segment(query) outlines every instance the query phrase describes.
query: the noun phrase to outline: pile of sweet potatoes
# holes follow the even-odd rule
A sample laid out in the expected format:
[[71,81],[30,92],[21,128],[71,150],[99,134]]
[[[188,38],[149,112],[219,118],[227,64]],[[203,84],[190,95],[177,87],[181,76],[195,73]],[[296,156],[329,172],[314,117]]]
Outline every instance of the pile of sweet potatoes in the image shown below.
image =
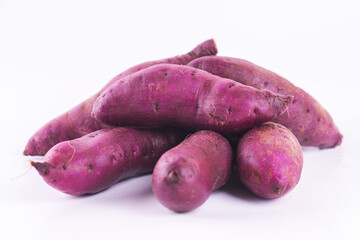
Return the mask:
[[302,145],[323,148],[331,148],[341,144],[342,136],[328,112],[310,95],[287,80],[272,72],[245,60],[226,57],[216,57],[217,49],[214,40],[210,39],[200,44],[187,54],[161,60],[146,62],[135,66],[116,76],[97,93],[67,112],[54,119],[38,130],[30,139],[23,154],[32,156],[39,155],[44,156],[44,161],[39,162],[31,161],[32,165],[49,185],[58,190],[71,195],[93,194],[101,191],[126,178],[153,172],[152,187],[155,197],[166,207],[177,212],[184,212],[192,210],[203,204],[213,191],[226,184],[234,171],[244,186],[259,197],[268,198],[279,198],[293,189],[299,181],[303,164]]

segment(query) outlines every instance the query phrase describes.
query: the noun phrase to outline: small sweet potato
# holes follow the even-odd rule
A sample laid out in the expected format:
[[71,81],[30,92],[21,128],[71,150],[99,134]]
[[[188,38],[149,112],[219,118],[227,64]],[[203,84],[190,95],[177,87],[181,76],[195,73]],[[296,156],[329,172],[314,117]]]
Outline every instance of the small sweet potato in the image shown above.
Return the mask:
[[99,130],[84,136],[80,138],[59,143],[49,150],[44,158],[44,162],[31,162],[45,181],[47,183],[54,188],[62,192],[73,195],[92,194],[106,189],[120,180],[140,174],[151,172],[160,155],[183,140],[184,135],[177,130],[162,130],[158,129],[144,130],[120,127],[121,128],[105,129]]
[[109,127],[94,120],[91,116],[92,107],[94,102],[105,89],[113,83],[122,78],[133,73],[151,66],[162,63],[182,64],[186,64],[192,60],[199,57],[209,55],[215,55],[217,51],[215,43],[213,39],[210,39],[200,44],[187,54],[155,61],[146,62],[132,67],[115,77],[108,83],[97,93],[88,99],[84,101],[72,109],[49,122],[37,131],[29,140],[24,151],[24,155],[44,155],[51,147],[60,142],[77,138],[89,133],[100,129]]
[[213,130],[225,134],[236,134],[264,122],[269,121],[286,111],[287,104],[291,103],[292,97],[276,94],[266,90],[260,90],[223,78],[213,75],[205,71],[186,66],[167,64],[159,64],[135,73],[116,82],[103,92],[94,104],[93,113],[94,118],[105,124],[115,126],[145,126],[152,127],[169,126],[180,127],[192,130]]
[[233,151],[226,139],[216,132],[205,130],[196,133],[192,135],[177,146],[163,154],[157,163],[154,169],[152,183],[152,188],[155,195],[160,202],[166,207],[177,212],[185,212],[193,210],[203,204],[208,198],[212,191],[222,186],[229,180],[233,167]]
[[228,78],[246,85],[252,86],[258,89],[267,89],[276,93],[294,96],[294,99],[288,107],[288,114],[280,115],[275,121],[284,125],[292,131],[298,139],[302,146],[313,146],[321,148],[331,148],[341,144],[342,140],[342,136],[330,115],[312,96],[300,88],[295,86],[288,80],[270,71],[245,60],[227,57],[215,57],[204,57],[194,60],[187,65],[204,70],[221,77]]
[[286,194],[296,186],[300,179],[303,163],[303,156],[301,147],[298,141],[291,131],[282,125],[276,123],[268,122],[249,130],[240,140],[237,148],[236,157],[236,168],[241,181],[247,188],[257,195],[264,198],[278,198]]

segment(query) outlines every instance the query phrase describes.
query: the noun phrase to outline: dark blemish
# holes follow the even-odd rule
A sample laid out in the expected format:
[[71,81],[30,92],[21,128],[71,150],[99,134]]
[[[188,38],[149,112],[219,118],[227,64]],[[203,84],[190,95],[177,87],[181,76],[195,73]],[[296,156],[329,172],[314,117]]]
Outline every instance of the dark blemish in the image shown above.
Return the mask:
[[140,80],[143,81],[146,79],[142,76],[140,76]]
[[157,111],[159,107],[159,105],[154,103],[153,102],[153,107],[155,111]]
[[230,105],[227,109],[229,114],[233,113],[232,112],[231,106]]
[[264,85],[267,86],[269,86],[267,85],[269,84],[267,80],[265,83],[264,81]]
[[198,114],[199,105],[196,105],[196,109],[195,113]]
[[143,158],[145,158],[149,157],[149,154],[145,152],[143,154]]
[[233,87],[234,86],[236,85],[233,83],[228,86],[229,89]]
[[195,76],[195,73],[197,72],[192,72],[191,75],[194,76]]
[[164,74],[165,78],[168,74],[166,71]]
[[307,109],[306,112],[309,113],[310,111],[310,109]]
[[175,170],[171,171],[170,171],[167,177],[167,181],[170,183],[177,183],[179,180],[179,173]]
[[258,90],[255,91],[257,95],[259,92],[259,90]]
[[298,101],[296,99],[293,99],[292,103],[294,104]]
[[66,170],[67,168],[65,164],[62,166],[63,170]]
[[114,163],[118,161],[117,160],[115,156],[112,156],[111,160],[113,164]]
[[51,182],[56,182],[56,179],[52,177],[50,179]]
[[132,150],[135,154],[136,150],[135,147],[134,149],[133,147]]
[[318,118],[318,122],[322,121],[321,120],[321,118]]
[[278,87],[277,88],[278,91],[284,90],[284,88]]
[[91,164],[89,164],[88,167],[89,170],[93,169],[93,165]]
[[121,158],[124,156],[120,153],[119,156]]
[[303,141],[303,142],[307,142],[308,140],[308,138],[304,138]]
[[224,120],[210,113],[211,114],[208,114],[211,118],[218,122],[224,123]]
[[53,150],[56,152],[54,153],[58,153],[59,150],[57,149]]
[[109,88],[110,93],[114,92],[113,91],[112,87],[110,90]]
[[249,155],[248,155],[244,158],[249,159],[252,157]]
[[253,110],[254,114],[258,114],[258,109],[256,108]]
[[256,177],[257,179],[258,177],[259,181],[261,181],[262,175],[259,171],[255,170],[254,169],[253,173]]
[[168,63],[171,63],[171,61],[172,60],[168,59]]
[[92,138],[96,137],[94,136],[96,135],[90,135],[87,137]]
[[105,97],[106,95],[107,94],[103,94],[102,97]]
[[179,110],[181,109],[181,106],[179,105],[178,104],[176,108],[178,109],[176,110]]

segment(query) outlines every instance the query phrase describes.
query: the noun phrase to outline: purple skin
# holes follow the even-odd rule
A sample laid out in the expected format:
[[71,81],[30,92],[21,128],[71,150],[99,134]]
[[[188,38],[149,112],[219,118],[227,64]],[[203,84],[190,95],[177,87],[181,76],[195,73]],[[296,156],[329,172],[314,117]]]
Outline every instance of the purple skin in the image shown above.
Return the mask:
[[97,93],[88,99],[84,101],[72,109],[49,122],[37,131],[29,140],[24,151],[24,155],[45,155],[46,153],[51,147],[60,142],[73,139],[78,138],[84,135],[103,128],[108,128],[110,127],[98,122],[91,117],[91,112],[93,104],[95,101],[104,90],[113,83],[122,78],[133,73],[157,64],[163,63],[167,63],[184,65],[196,58],[208,55],[214,55],[217,53],[217,49],[214,40],[210,39],[200,44],[187,54],[155,61],[151,61],[140,64],[130,68],[124,72],[116,76]]
[[178,144],[185,136],[177,130],[163,130],[157,129],[145,130],[120,127],[111,129],[102,129],[84,136],[80,138],[59,143],[49,150],[44,158],[44,162],[31,162],[31,163],[47,183],[54,188],[62,192],[73,195],[93,194],[106,189],[120,180],[141,174],[148,173],[152,171],[158,159],[164,152]]
[[176,212],[188,212],[202,205],[208,198],[212,191],[222,186],[229,180],[233,167],[233,151],[226,139],[216,132],[205,130],[196,133],[192,135],[177,146],[164,153],[159,160],[154,169],[152,181],[152,188],[156,197],[165,207]]
[[240,179],[245,186],[257,196],[270,199],[282,197],[293,189],[299,181],[303,165],[303,156],[301,147],[298,141],[291,131],[282,125],[276,123],[268,122],[249,130],[240,140],[237,148],[236,159],[236,167]]
[[266,90],[261,91],[249,86],[242,85],[231,80],[222,78],[201,70],[186,66],[167,64],[160,64],[135,73],[116,82],[103,92],[94,104],[93,111],[94,118],[103,123],[114,126],[127,126],[125,125],[154,127],[167,126],[174,126],[194,130],[211,130],[226,134],[235,134],[272,119],[286,111],[287,104],[291,103],[292,97],[276,94]]
[[275,121],[284,125],[292,131],[303,146],[315,146],[321,149],[326,148],[332,148],[341,144],[343,137],[334,123],[330,115],[315,99],[302,89],[295,86],[288,80],[270,71],[245,60],[227,57],[204,57],[194,60],[187,65],[204,70],[221,77],[228,78],[241,83],[247,85],[260,89],[267,89],[273,92],[281,94],[294,96],[294,101],[288,106],[288,114],[281,115]]

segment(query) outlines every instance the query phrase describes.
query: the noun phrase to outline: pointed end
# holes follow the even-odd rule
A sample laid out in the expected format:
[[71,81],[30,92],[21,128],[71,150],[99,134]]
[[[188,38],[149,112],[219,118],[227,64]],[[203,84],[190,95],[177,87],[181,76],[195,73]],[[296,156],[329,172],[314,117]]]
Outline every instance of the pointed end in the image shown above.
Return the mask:
[[214,40],[215,39],[210,39],[203,42],[194,48],[190,53],[192,55],[193,55],[197,58],[201,57],[206,56],[216,55],[218,52],[216,44]]
[[47,175],[49,172],[49,164],[47,163],[42,162],[38,162],[30,161],[30,164],[38,171],[40,175]]

